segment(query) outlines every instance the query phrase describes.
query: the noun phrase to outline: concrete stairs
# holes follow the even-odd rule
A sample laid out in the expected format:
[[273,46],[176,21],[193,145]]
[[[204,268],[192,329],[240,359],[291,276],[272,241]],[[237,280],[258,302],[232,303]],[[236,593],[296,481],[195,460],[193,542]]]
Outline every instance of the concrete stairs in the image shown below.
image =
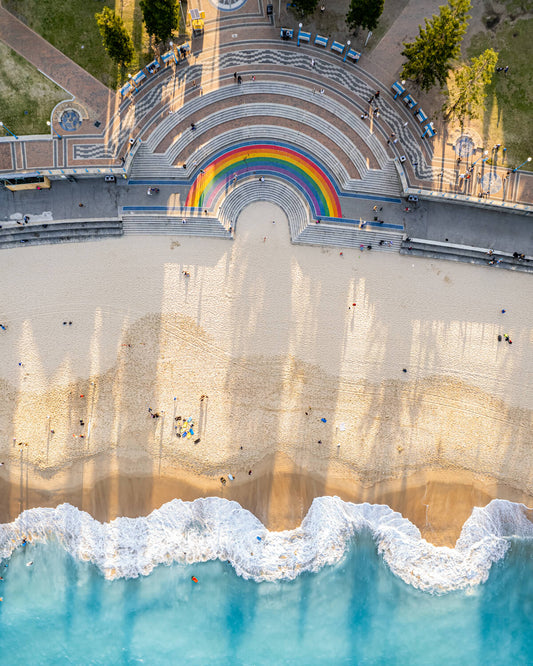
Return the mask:
[[[167,215],[145,212],[141,214],[133,213],[123,213],[123,230],[125,235],[137,234],[142,235],[171,235],[213,237],[229,239],[233,236],[220,222],[217,218],[207,215],[198,215],[192,216],[184,214],[174,215]],[[185,225],[181,222],[184,218],[188,221]]]
[[309,206],[303,197],[292,187],[281,180],[269,177],[268,183],[262,183],[255,179],[240,184],[231,191],[227,195],[221,202],[218,212],[219,219],[226,226],[236,228],[238,217],[242,210],[251,203],[266,201],[278,205],[284,212],[288,219],[291,238],[293,242],[311,221],[311,212]]
[[35,245],[91,241],[123,236],[122,223],[119,218],[104,220],[97,219],[85,220],[71,220],[53,221],[46,223],[4,227],[0,229],[0,249],[7,249],[24,245]]
[[362,229],[352,224],[343,224],[331,223],[326,221],[319,224],[314,223],[309,225],[293,242],[300,244],[341,247],[359,248],[363,244],[365,251],[370,245],[372,250],[392,252],[399,252],[402,240],[402,234],[397,232],[381,230]]
[[495,250],[489,255],[489,248],[482,248],[430,240],[426,239],[406,238],[401,245],[400,253],[415,256],[438,259],[443,259],[461,262],[486,265],[492,268],[502,268],[524,272],[533,273],[533,256],[526,256],[524,260],[520,260],[513,257],[512,253]]

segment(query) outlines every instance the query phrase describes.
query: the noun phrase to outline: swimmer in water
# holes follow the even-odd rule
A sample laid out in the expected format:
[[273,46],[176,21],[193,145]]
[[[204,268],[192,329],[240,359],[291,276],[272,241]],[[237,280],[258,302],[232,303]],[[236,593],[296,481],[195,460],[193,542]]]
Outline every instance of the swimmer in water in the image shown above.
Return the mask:
[[26,567],[27,565],[28,567],[33,565],[33,561],[30,561],[26,563]]

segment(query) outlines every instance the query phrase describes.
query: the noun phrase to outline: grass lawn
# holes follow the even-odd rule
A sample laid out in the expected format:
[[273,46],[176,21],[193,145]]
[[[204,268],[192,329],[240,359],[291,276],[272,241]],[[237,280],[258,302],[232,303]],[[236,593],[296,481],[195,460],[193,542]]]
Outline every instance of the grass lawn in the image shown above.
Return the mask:
[[502,67],[509,66],[509,73],[496,72],[488,89],[483,118],[478,121],[480,134],[486,142],[488,149],[498,142],[507,148],[507,161],[510,166],[516,166],[533,154],[533,19],[519,19],[512,23],[507,21],[497,26],[494,31],[484,32],[474,36],[467,51],[468,57],[477,56],[484,50],[491,47],[499,52],[498,66]]
[[58,102],[69,98],[68,94],[40,73],[29,63],[0,41],[0,95],[2,115],[1,120],[14,132],[18,135],[31,134],[46,134],[49,130],[45,122],[50,119],[51,111]]
[[100,33],[94,17],[95,13],[100,12],[104,6],[112,7],[122,17],[126,27],[133,39],[135,50],[134,62],[128,71],[135,72],[154,57],[149,51],[149,38],[145,32],[138,0],[4,0],[4,6],[49,42],[110,88],[115,89],[121,84],[119,69],[106,53],[103,47]]

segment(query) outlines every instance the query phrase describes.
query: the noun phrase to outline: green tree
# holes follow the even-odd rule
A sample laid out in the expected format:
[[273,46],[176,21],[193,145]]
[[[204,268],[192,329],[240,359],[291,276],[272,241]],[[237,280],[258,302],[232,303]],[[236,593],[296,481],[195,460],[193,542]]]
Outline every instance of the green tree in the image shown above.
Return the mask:
[[346,16],[346,22],[351,31],[356,33],[359,27],[370,30],[374,30],[377,26],[384,7],[384,0],[351,0],[349,10]]
[[401,54],[408,59],[402,68],[401,77],[415,80],[423,91],[427,91],[438,83],[442,86],[446,82],[452,61],[460,55],[460,44],[467,28],[469,16],[467,13],[471,5],[470,0],[448,0],[447,5],[441,6],[439,15],[433,15],[431,20],[425,19],[425,28],[419,27],[419,35],[414,42],[404,44],[404,49]]
[[296,13],[301,16],[304,16],[313,13],[316,9],[318,4],[318,0],[293,0],[292,4],[296,9]]
[[140,0],[140,6],[143,14],[143,18],[147,31],[150,36],[154,36],[157,42],[163,42],[169,39],[174,31],[178,29],[179,21],[178,6],[176,0]]
[[498,54],[492,49],[487,49],[480,56],[472,58],[470,65],[466,64],[450,74],[446,93],[447,101],[443,109],[446,118],[456,117],[463,125],[464,119],[480,117],[482,108],[486,95],[486,88],[491,82],[498,58]]
[[104,7],[101,12],[94,15],[102,37],[103,45],[106,51],[113,60],[122,66],[130,64],[134,56],[134,46],[131,37],[127,31],[121,17],[108,7]]

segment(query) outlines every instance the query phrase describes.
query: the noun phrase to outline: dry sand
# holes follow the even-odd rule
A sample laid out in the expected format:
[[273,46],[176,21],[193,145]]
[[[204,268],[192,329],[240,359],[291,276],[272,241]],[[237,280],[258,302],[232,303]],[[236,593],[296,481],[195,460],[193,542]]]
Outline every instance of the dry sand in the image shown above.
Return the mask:
[[[217,494],[237,500],[273,529],[293,528],[304,516],[313,497],[333,493],[352,501],[385,502],[411,519],[433,543],[453,543],[471,508],[498,496],[533,505],[532,417],[533,403],[533,283],[529,275],[476,266],[405,257],[387,253],[291,246],[285,215],[274,206],[265,204],[250,206],[238,220],[235,240],[156,237],[131,237],[94,243],[20,248],[2,252],[2,300],[0,322],[9,327],[0,337],[0,458],[0,521],[11,520],[24,508],[70,502],[107,521],[117,515],[143,515],[167,500]],[[174,416],[192,417],[199,443],[175,437]],[[509,333],[514,344],[497,341],[497,334]],[[230,472],[237,479],[222,486],[219,479]],[[161,415],[151,419],[148,407]]]

